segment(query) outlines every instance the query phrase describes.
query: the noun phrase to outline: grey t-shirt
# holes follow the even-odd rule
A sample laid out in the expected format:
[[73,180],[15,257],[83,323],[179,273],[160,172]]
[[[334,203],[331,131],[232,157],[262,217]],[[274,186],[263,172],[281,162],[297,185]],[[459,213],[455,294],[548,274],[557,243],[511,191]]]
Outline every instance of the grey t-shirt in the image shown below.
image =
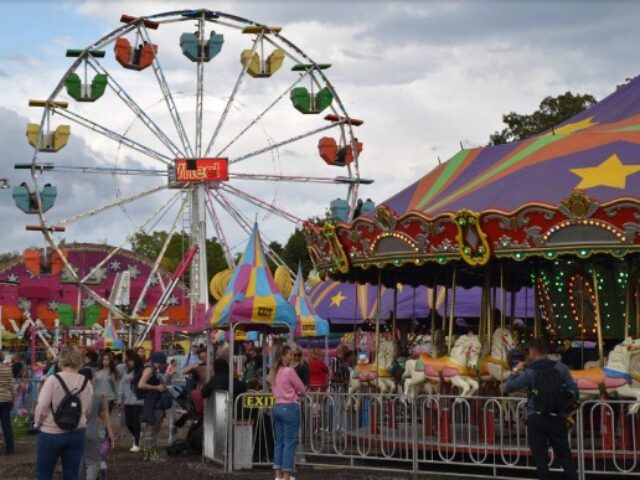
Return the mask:
[[100,454],[100,447],[104,433],[104,428],[101,428],[104,424],[99,415],[109,411],[107,401],[104,395],[94,394],[91,410],[87,416],[87,422],[85,438],[85,442],[84,461],[87,466],[101,461]]
[[100,369],[95,373],[94,378],[94,389],[97,394],[101,394],[106,397],[107,401],[111,401],[116,400],[117,396],[117,384],[114,376],[109,370],[105,369]]

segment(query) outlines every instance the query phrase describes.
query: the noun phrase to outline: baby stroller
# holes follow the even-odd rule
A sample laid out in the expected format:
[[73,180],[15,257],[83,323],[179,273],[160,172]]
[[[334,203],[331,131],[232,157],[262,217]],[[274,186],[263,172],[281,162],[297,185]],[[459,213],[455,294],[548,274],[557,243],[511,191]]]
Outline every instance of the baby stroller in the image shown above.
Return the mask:
[[[176,438],[166,449],[168,455],[186,455],[190,453],[202,453],[203,439],[203,410],[198,407],[198,400],[194,401],[187,393],[186,387],[182,386],[173,386],[168,390],[172,393],[173,400],[183,413],[176,421],[173,426],[174,430],[174,435],[188,423],[190,423],[184,438]],[[194,396],[192,391],[191,397]]]

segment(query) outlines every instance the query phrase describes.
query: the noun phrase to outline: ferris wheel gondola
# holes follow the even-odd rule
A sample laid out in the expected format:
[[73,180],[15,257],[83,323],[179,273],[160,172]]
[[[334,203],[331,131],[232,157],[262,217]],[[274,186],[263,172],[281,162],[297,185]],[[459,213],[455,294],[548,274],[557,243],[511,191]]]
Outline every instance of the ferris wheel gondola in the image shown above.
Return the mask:
[[[352,130],[363,122],[352,118],[326,73],[330,65],[313,61],[305,52],[281,34],[281,27],[268,26],[229,14],[204,10],[183,10],[138,17],[122,15],[122,25],[85,48],[65,52],[74,61],[45,101],[32,101],[30,105],[44,108],[41,123],[28,126],[27,135],[34,152],[31,163],[15,165],[31,171],[33,184],[26,209],[38,213],[40,224],[29,229],[42,231],[49,245],[57,252],[64,238],[102,229],[107,222],[112,223],[117,246],[91,271],[77,273],[64,255],[60,255],[70,276],[96,301],[118,317],[138,324],[139,306],[128,309],[113,304],[106,294],[87,288],[87,280],[140,233],[167,232],[159,246],[160,256],[151,260],[158,266],[173,239],[182,231],[189,239],[184,251],[194,252],[187,270],[192,321],[208,307],[207,234],[211,227],[229,265],[233,268],[235,252],[230,240],[232,231],[249,236],[257,213],[301,227],[304,213],[277,203],[264,187],[313,184],[320,190],[327,187],[326,201],[340,190],[351,211],[355,208],[360,185],[372,182],[361,177],[358,158],[363,146]],[[56,211],[41,179],[58,175],[58,202],[74,187],[84,184],[94,174],[117,180],[115,199],[91,198]],[[176,74],[165,69],[164,63],[178,61],[168,53],[173,47],[156,38],[156,31],[176,34],[175,49],[184,55],[179,57],[195,65],[193,102],[189,105],[189,77],[182,78],[180,88],[172,88]],[[99,147],[100,156],[92,161],[82,161],[63,155],[59,160],[42,159],[42,152],[60,152],[67,143],[73,127],[78,136]],[[224,68],[213,67],[235,56],[230,46],[242,43],[248,37],[250,44],[239,52],[239,71],[234,81]],[[316,162],[279,162],[280,150],[291,156],[314,156],[313,138],[322,145]],[[222,97],[212,94],[221,90],[219,81],[211,82],[205,76],[205,64],[231,84]],[[265,233],[267,256],[278,265],[284,264]],[[292,62],[295,79],[285,81],[284,62]],[[342,168],[340,176],[323,174],[326,164]],[[150,104],[153,77],[161,100]],[[264,82],[274,82],[276,94],[265,95]],[[52,126],[52,117],[59,116],[69,123]],[[196,26],[195,30],[184,32],[184,22]],[[279,138],[271,138],[277,129]]]

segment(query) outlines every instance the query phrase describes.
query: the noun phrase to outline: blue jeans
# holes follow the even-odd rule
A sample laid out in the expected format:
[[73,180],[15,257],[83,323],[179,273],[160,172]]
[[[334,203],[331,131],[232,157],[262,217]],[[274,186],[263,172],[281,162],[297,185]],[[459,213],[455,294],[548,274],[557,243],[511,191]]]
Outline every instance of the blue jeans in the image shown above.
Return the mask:
[[54,469],[59,459],[61,459],[63,473],[62,480],[77,480],[79,477],[79,471],[81,459],[84,452],[85,434],[85,429],[78,429],[73,431],[61,434],[52,434],[41,432],[38,434],[37,445],[37,480],[52,480]]
[[294,460],[300,424],[300,409],[298,403],[290,403],[288,404],[278,404],[273,407],[273,414],[275,433],[274,460],[274,469],[292,472],[294,468]]
[[10,402],[0,402],[0,425],[2,429],[4,437],[5,447],[5,452],[10,453],[14,451],[14,444],[12,428],[11,421],[11,412],[14,405]]

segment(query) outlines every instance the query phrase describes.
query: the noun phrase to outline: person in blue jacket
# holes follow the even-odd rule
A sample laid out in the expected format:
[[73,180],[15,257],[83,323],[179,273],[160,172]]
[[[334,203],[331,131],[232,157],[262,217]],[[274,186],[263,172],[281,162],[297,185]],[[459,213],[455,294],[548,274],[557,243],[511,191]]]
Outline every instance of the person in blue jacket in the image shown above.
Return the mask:
[[553,449],[555,457],[564,470],[564,477],[568,480],[579,480],[576,465],[571,455],[565,418],[565,412],[568,405],[578,400],[579,396],[578,388],[565,364],[547,359],[548,343],[542,339],[536,339],[530,342],[528,367],[521,361],[513,370],[513,374],[507,379],[505,390],[506,394],[526,389],[528,393],[527,406],[527,436],[539,480],[550,480],[548,446]]

